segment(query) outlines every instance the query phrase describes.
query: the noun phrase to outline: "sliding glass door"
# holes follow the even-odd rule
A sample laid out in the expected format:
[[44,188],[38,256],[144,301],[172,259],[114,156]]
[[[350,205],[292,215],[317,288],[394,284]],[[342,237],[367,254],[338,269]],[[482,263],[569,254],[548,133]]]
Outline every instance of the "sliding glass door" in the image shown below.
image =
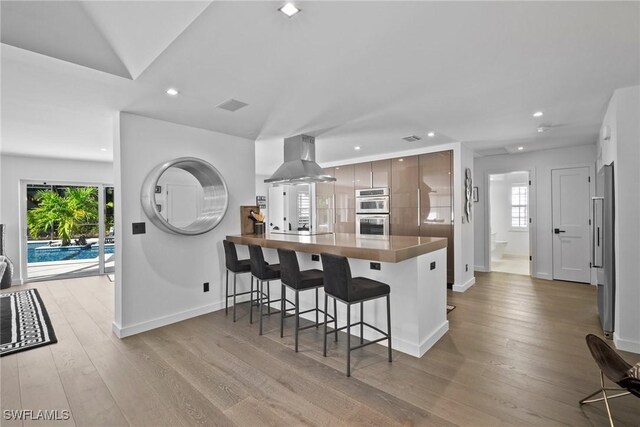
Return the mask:
[[99,184],[78,184],[38,182],[22,182],[22,189],[26,199],[23,205],[23,255],[22,266],[27,280],[46,280],[60,278],[103,274],[114,270],[113,254],[115,243],[113,205],[113,187]]

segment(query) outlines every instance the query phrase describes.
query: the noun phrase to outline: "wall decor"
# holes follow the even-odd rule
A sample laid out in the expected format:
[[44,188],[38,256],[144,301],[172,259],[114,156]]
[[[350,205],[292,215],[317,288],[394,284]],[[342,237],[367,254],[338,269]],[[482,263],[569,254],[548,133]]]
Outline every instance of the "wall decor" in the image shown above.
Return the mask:
[[266,209],[267,207],[267,197],[265,196],[256,196],[256,205],[261,209]]
[[[152,223],[162,230],[172,233],[184,235],[197,235],[205,233],[216,227],[226,214],[228,203],[228,189],[223,177],[216,168],[204,160],[192,157],[183,157],[164,162],[155,167],[146,177],[141,187],[141,203],[145,213]],[[163,186],[166,194],[162,194]]]
[[463,219],[463,223],[465,222],[469,223],[471,221],[472,213],[472,173],[470,168],[465,168],[465,205]]

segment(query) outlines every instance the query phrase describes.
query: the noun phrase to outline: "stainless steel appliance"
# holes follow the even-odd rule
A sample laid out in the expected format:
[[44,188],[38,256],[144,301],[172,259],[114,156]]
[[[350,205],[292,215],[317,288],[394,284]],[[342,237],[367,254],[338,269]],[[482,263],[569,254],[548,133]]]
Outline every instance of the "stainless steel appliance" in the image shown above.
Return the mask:
[[359,237],[370,237],[387,238],[389,235],[389,214],[356,214],[356,235]]
[[319,182],[329,182],[336,181],[336,178],[329,175],[315,162],[315,137],[307,135],[298,135],[284,139],[284,163],[276,170],[272,176],[264,181],[266,183],[282,183],[295,184]]
[[356,190],[356,235],[359,237],[372,237],[385,238],[389,236],[390,220],[389,213],[390,209],[389,202],[389,188],[370,188]]
[[607,338],[612,338],[614,329],[615,279],[615,263],[614,232],[615,228],[614,217],[614,185],[613,164],[603,166],[596,178],[596,192],[597,196],[592,199],[593,218],[592,225],[592,266],[596,269],[597,283],[597,300],[598,312],[604,333]]
[[389,214],[389,188],[373,188],[371,189],[364,189],[356,190],[356,214]]

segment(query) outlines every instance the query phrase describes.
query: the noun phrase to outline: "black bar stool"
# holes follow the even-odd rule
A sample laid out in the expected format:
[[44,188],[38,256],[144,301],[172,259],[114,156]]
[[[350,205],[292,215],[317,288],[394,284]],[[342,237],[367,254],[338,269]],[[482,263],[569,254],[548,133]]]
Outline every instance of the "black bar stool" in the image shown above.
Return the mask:
[[[280,264],[269,264],[265,262],[262,249],[260,246],[250,244],[249,247],[251,271],[252,276],[256,278],[256,291],[259,297],[260,317],[260,323],[259,334],[263,335],[263,318],[265,315],[263,312],[263,302],[264,296],[267,296],[268,311],[267,315],[271,315],[271,303],[281,301],[279,300],[271,300],[270,295],[270,281],[280,279]],[[264,293],[263,285],[266,280],[267,284],[267,294]]]
[[[388,339],[388,360],[392,363],[391,330],[390,297],[390,287],[386,284],[370,279],[362,277],[352,278],[349,263],[346,257],[322,253],[321,255],[324,273],[324,282],[325,292],[324,305],[325,313],[323,345],[323,356],[326,357],[327,341],[327,321],[326,315],[328,296],[340,301],[347,305],[347,326],[340,328],[336,328],[335,333],[343,329],[347,329],[347,376],[350,377],[350,351]],[[386,296],[387,310],[387,333],[374,326],[364,322],[363,302]],[[384,336],[364,344],[363,336],[363,326],[371,328]],[[350,327],[360,325],[360,344],[354,347],[350,345],[351,338]],[[351,305],[360,303],[361,315],[360,321],[351,325]]]
[[[284,318],[295,316],[295,351],[298,352],[298,339],[299,331],[310,328],[320,326],[319,318],[318,295],[318,289],[323,286],[323,272],[319,270],[315,269],[300,271],[298,260],[295,251],[284,249],[278,249],[278,254],[280,262],[281,281],[282,285],[281,290],[281,311],[280,336],[283,337],[284,325]],[[315,307],[304,311],[299,311],[299,292],[311,289],[315,289]],[[299,315],[315,311],[315,323],[304,327],[300,327]],[[286,288],[292,289],[295,293],[294,309],[286,309]],[[295,310],[295,314],[286,314],[290,310]],[[335,316],[329,316],[333,319]]]
[[[250,260],[248,259],[239,260],[238,257],[235,245],[233,242],[227,240],[223,240],[223,244],[225,253],[226,273],[225,302],[225,315],[228,315],[228,306],[229,298],[233,298],[233,321],[236,322],[236,297],[242,295],[251,294],[249,302],[251,312],[253,283],[253,276],[251,276],[251,291],[237,293],[236,288],[236,278],[238,274],[249,273],[251,272]],[[233,272],[233,294],[229,296],[229,272]]]

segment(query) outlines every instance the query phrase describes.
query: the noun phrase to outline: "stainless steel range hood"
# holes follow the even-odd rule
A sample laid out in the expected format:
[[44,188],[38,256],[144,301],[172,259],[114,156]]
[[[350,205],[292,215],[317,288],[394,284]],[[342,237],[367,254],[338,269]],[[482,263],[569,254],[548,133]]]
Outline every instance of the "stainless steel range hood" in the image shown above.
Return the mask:
[[318,182],[325,182],[336,181],[336,178],[326,174],[322,168],[315,162],[315,137],[306,135],[298,135],[284,139],[284,162],[269,179],[264,180],[265,183],[283,183],[296,184]]

